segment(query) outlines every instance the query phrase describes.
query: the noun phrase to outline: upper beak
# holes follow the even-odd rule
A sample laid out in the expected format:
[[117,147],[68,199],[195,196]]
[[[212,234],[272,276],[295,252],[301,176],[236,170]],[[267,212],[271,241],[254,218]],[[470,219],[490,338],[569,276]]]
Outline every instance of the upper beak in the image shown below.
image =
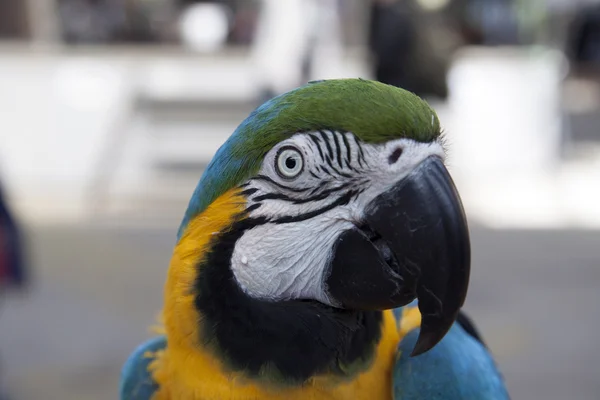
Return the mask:
[[440,158],[433,156],[426,159],[406,177],[389,190],[376,197],[365,209],[365,225],[343,232],[336,245],[327,282],[330,295],[345,307],[357,309],[386,309],[404,306],[416,298],[422,317],[420,335],[411,355],[419,355],[434,347],[444,336],[453,324],[466,297],[470,271],[470,241],[466,219],[460,198],[451,177]]

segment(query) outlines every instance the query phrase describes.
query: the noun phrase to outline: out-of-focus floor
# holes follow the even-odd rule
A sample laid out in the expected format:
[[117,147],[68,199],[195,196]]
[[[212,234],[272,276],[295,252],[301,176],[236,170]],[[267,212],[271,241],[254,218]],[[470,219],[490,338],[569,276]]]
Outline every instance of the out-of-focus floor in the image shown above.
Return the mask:
[[[149,329],[161,304],[161,291],[177,224],[175,219],[170,228],[130,227],[104,225],[86,226],[44,226],[30,230],[30,243],[36,266],[34,284],[29,295],[11,299],[3,304],[0,350],[5,387],[11,394],[10,400],[116,399],[120,367],[131,350],[149,335]],[[474,226],[472,232],[474,258],[472,279],[466,310],[474,317],[496,355],[514,399],[577,400],[596,399],[600,391],[599,372],[600,346],[594,346],[600,325],[600,292],[597,287],[600,280],[600,232],[584,231],[496,231]]]

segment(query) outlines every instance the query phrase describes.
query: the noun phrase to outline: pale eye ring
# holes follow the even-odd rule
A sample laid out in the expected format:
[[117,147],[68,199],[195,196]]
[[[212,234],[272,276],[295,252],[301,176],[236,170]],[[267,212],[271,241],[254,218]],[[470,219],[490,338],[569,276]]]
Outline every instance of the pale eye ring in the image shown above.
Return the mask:
[[277,152],[275,163],[275,168],[279,176],[285,179],[292,179],[298,176],[302,172],[304,165],[303,156],[299,150],[292,146],[284,146]]

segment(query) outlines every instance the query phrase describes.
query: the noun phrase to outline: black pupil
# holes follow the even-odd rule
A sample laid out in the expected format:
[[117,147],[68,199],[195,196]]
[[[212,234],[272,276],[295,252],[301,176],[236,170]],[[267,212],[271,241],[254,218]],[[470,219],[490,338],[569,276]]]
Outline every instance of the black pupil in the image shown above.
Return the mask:
[[288,157],[287,159],[286,157],[285,163],[286,167],[290,169],[294,169],[296,167],[296,163],[297,163],[296,159],[292,157]]

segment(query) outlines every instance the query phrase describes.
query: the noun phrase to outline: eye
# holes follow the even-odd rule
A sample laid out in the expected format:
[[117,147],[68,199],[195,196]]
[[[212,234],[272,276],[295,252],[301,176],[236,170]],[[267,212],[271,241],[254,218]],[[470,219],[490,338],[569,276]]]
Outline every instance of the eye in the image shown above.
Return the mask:
[[303,158],[300,152],[295,148],[290,146],[286,146],[281,148],[278,153],[276,157],[275,166],[276,171],[282,178],[286,179],[290,179],[294,178],[299,175],[302,171],[303,167]]

